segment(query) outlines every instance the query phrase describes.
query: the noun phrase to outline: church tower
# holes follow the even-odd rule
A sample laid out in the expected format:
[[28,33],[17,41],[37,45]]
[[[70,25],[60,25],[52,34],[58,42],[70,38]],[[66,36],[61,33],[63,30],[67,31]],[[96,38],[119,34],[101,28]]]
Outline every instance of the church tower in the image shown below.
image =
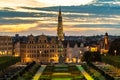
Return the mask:
[[62,22],[62,18],[61,7],[59,7],[58,23],[57,31],[58,39],[58,49],[59,55],[58,53],[59,59],[59,63],[64,63],[65,60],[64,49],[63,43],[64,39],[63,26]]
[[104,38],[104,49],[107,50],[109,49],[109,43],[108,40],[109,42],[108,37],[108,33],[106,31]]
[[63,29],[62,18],[61,7],[59,7],[59,11],[58,20],[58,25],[57,29],[58,41],[64,41],[64,36]]
[[103,45],[104,43],[103,48],[104,46],[103,50],[104,48],[104,53],[108,53],[109,48],[109,44],[108,33],[106,31],[104,38],[104,40]]

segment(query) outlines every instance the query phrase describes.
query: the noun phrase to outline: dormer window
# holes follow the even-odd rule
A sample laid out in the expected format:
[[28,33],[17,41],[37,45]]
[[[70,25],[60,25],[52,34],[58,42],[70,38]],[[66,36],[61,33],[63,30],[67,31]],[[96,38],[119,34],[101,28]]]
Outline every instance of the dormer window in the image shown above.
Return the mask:
[[28,38],[28,43],[33,44],[35,41],[34,36],[31,34]]
[[40,37],[39,35],[38,42],[41,43],[47,43],[47,37],[45,35],[41,35]]

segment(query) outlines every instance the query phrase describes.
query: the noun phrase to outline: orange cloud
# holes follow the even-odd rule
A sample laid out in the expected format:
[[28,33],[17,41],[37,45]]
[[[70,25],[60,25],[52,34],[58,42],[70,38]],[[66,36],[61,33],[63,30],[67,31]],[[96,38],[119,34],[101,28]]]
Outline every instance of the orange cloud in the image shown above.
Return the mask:
[[30,29],[31,28],[35,27],[37,24],[33,23],[35,24],[23,24],[11,25],[1,25],[0,27],[0,31],[3,32],[17,32],[26,31]]

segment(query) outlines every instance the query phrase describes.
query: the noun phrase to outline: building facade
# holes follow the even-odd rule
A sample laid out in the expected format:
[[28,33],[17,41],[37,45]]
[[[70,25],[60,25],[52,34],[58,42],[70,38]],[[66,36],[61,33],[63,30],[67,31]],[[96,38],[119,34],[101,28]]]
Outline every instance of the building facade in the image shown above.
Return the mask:
[[48,37],[44,35],[41,35],[36,37],[32,35],[29,35],[26,39],[26,41],[21,41],[20,44],[20,51],[22,62],[29,62],[34,61],[42,63],[48,63],[52,62],[57,63],[58,61],[58,47],[57,43],[56,38],[54,38],[48,39]]
[[86,47],[87,48],[88,47],[84,46],[84,43],[75,41],[67,41],[66,48],[65,47],[67,55],[66,56],[66,62],[69,63],[80,63],[83,55],[85,51],[87,51]]

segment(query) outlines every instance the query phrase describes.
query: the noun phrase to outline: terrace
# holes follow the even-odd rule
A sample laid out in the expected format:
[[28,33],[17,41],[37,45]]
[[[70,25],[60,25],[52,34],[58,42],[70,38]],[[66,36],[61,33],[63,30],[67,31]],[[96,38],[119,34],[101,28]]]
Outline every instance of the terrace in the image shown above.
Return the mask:
[[10,79],[15,75],[17,75],[15,74],[26,67],[26,65],[19,63],[16,64],[11,66],[7,68],[3,71],[0,72],[0,80]]
[[100,62],[94,63],[93,64],[97,67],[99,67],[97,68],[105,72],[105,74],[107,74],[114,78],[116,80],[120,80],[120,69],[111,65],[105,63]]

